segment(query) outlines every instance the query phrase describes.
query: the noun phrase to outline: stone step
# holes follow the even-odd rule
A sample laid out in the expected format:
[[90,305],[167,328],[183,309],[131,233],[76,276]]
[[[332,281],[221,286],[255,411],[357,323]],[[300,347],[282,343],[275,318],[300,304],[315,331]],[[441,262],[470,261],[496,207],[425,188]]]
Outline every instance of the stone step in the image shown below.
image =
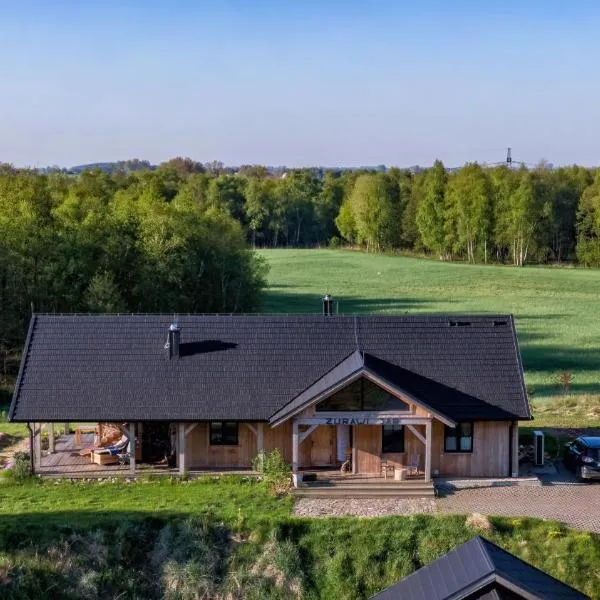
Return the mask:
[[390,479],[386,481],[379,480],[359,479],[324,479],[313,481],[303,481],[301,485],[308,487],[389,487],[404,488],[427,487],[432,487],[432,483],[422,480],[407,480],[401,481]]
[[296,497],[325,498],[374,498],[391,497],[400,499],[415,498],[431,498],[435,497],[434,487],[422,488],[406,488],[372,487],[362,488],[357,486],[347,487],[337,487],[301,487],[294,490]]
[[435,498],[435,494],[433,490],[414,491],[396,490],[349,490],[337,489],[333,490],[298,488],[294,494],[297,498],[396,498],[400,499]]

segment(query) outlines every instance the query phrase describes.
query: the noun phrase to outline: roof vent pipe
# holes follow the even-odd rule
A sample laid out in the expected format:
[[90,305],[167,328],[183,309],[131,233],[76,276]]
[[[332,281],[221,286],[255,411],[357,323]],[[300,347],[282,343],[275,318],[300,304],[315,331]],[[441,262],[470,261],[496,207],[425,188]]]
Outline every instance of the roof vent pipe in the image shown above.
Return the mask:
[[330,294],[326,294],[322,299],[323,307],[323,315],[330,316],[334,314],[335,302],[333,298]]
[[173,322],[169,328],[168,341],[167,343],[169,351],[169,359],[179,358],[180,354],[180,329],[177,322]]

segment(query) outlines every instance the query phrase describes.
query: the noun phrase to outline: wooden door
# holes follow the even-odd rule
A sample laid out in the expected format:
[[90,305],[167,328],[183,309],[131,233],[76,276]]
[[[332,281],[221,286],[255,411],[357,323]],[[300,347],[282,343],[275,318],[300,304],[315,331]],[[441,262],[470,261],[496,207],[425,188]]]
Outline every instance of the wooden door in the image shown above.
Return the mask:
[[356,472],[362,474],[372,474],[379,475],[381,471],[382,426],[359,425],[354,427],[354,441],[356,452]]
[[310,456],[311,466],[329,466],[335,464],[335,427],[328,425],[319,425],[306,441],[311,446],[310,451]]

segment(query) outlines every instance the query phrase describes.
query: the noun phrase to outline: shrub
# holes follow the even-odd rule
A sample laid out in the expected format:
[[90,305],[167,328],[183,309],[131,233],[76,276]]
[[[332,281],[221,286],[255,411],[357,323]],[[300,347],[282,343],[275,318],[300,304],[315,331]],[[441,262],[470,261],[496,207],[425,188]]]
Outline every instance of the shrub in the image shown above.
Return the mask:
[[270,452],[261,451],[253,460],[252,463],[253,469],[261,474],[263,479],[276,494],[280,494],[287,493],[291,487],[291,467],[283,458],[278,448]]
[[15,452],[13,459],[13,465],[9,472],[9,477],[15,480],[21,481],[31,477],[32,473],[31,471],[30,454],[26,452]]

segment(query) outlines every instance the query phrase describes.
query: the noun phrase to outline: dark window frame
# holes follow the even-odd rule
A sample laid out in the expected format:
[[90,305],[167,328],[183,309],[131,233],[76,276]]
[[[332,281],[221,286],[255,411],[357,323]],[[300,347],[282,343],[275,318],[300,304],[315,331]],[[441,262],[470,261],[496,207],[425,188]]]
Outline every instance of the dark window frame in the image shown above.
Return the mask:
[[[209,424],[209,442],[210,446],[239,446],[239,422],[233,421],[210,421]],[[224,432],[226,426],[235,426],[235,442],[231,441],[228,439],[223,439],[226,437],[222,432],[221,437],[221,441],[215,441],[213,438],[213,425],[220,424],[221,426],[221,431]]]
[[[470,454],[473,452],[474,442],[474,422],[470,421],[461,421],[456,424],[456,427],[453,428],[446,425],[444,432],[444,453],[461,454]],[[461,449],[460,442],[461,437],[468,437],[463,435],[462,428],[465,425],[469,425],[471,429],[470,436],[470,449],[466,450]],[[456,449],[447,449],[447,438],[454,438],[456,443]]]
[[[404,425],[398,424],[385,424],[381,426],[382,428],[382,441],[381,448],[382,454],[393,453],[405,453],[405,429]],[[397,434],[401,432],[401,449],[392,449],[386,448],[385,429],[387,428],[391,428],[393,433]],[[397,439],[393,441],[397,443]]]

